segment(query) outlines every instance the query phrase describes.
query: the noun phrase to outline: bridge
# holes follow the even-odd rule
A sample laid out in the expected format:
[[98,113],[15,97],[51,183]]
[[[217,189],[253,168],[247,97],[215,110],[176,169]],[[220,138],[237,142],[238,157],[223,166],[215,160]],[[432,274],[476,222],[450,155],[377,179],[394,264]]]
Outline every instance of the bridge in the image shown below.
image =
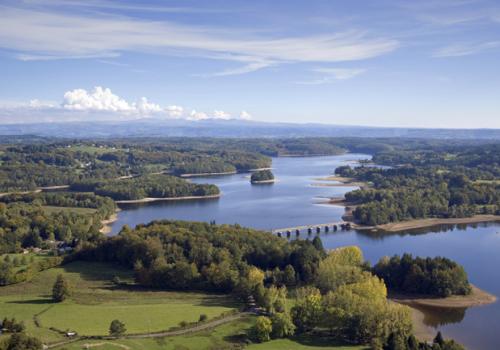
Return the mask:
[[318,234],[322,232],[326,232],[342,230],[349,230],[352,228],[352,224],[348,222],[341,221],[337,222],[333,222],[321,224],[306,225],[290,227],[286,228],[275,229],[271,230],[272,233],[277,235],[280,237],[285,236],[289,237],[293,234],[299,236],[303,231],[309,235],[313,233]]

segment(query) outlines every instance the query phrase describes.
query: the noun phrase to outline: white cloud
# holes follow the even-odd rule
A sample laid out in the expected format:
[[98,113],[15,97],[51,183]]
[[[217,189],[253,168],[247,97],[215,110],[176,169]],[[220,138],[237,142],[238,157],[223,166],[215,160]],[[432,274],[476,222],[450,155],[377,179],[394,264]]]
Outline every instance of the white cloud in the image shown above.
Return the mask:
[[317,68],[312,70],[313,72],[321,74],[322,76],[318,78],[312,80],[304,81],[300,81],[296,84],[311,85],[317,85],[330,83],[337,80],[345,80],[353,78],[365,72],[365,69],[351,68]]
[[213,114],[213,118],[216,119],[222,119],[227,120],[231,119],[231,115],[228,113],[224,111],[220,110],[215,110]]
[[395,50],[398,46],[397,40],[382,37],[373,38],[362,31],[350,31],[327,34],[287,37],[274,37],[268,33],[264,36],[260,32],[240,31],[233,29],[183,25],[167,21],[154,21],[121,16],[112,16],[93,12],[91,17],[78,14],[43,10],[30,10],[0,5],[0,48],[15,52],[23,60],[74,58],[93,58],[113,57],[127,51],[206,57],[213,59],[230,60],[245,63],[242,67],[219,72],[213,75],[243,74],[267,67],[272,64],[295,62],[334,62],[360,60],[378,56]]
[[204,120],[209,119],[209,117],[206,113],[202,112],[199,112],[195,110],[192,110],[188,118],[186,119],[191,120]]
[[[188,120],[207,120],[211,119],[228,120],[232,119],[231,113],[218,109],[210,114],[193,109],[187,116],[183,107],[178,105],[169,105],[163,108],[158,104],[149,101],[146,97],[142,97],[136,102],[130,102],[115,94],[108,88],[97,86],[91,90],[81,89],[75,89],[65,92],[61,104],[33,99],[27,102],[0,101],[0,120],[7,117],[12,118],[12,122],[35,121],[52,121],[56,120],[65,121],[88,120],[100,120],[133,119],[150,117],[161,118],[184,118]],[[243,110],[240,115],[240,119],[250,119],[251,115]]]
[[166,113],[171,117],[173,117],[178,118],[182,116],[184,112],[184,108],[180,106],[172,105],[171,106],[167,106],[165,109]]
[[242,111],[241,111],[240,115],[240,119],[245,120],[250,120],[252,119],[252,115],[246,111],[244,110]]
[[160,105],[148,102],[146,97],[142,97],[137,103],[133,105],[133,109],[134,108],[141,114],[149,114],[162,111],[162,109]]
[[456,44],[447,46],[439,49],[434,52],[433,57],[439,57],[437,58],[448,57],[457,57],[478,54],[483,52],[500,48],[500,41],[489,41],[491,42],[477,43],[468,43]]
[[38,109],[49,108],[53,108],[57,106],[51,102],[41,101],[38,99],[33,99],[29,101],[28,106],[29,108]]
[[69,110],[94,111],[128,112],[134,110],[134,107],[127,102],[111,92],[110,88],[104,88],[97,86],[90,92],[84,89],[76,89],[69,91],[64,94],[64,102],[62,103],[62,107]]

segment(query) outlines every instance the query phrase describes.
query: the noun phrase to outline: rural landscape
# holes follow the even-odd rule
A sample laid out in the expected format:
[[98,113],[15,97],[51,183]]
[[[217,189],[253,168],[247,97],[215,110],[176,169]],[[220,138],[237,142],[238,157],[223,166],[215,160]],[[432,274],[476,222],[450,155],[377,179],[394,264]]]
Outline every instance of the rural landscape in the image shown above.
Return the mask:
[[0,350],[490,350],[500,348],[498,325],[500,321],[500,125],[499,106],[500,5],[494,0],[351,1],[181,0],[0,0],[0,291]]

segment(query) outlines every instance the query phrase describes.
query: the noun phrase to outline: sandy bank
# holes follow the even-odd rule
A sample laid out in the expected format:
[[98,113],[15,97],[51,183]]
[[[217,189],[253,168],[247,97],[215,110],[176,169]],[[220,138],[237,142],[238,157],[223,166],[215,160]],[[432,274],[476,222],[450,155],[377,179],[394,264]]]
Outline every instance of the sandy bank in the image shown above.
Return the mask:
[[500,216],[496,215],[476,215],[476,216],[464,218],[440,218],[418,219],[399,222],[391,223],[380,225],[373,227],[364,227],[370,229],[374,229],[386,231],[391,232],[395,232],[404,230],[421,228],[434,226],[438,225],[449,224],[466,224],[497,221],[500,221]]
[[277,182],[277,180],[275,179],[271,179],[269,180],[265,180],[255,181],[251,181],[251,184],[269,184]]
[[444,298],[437,298],[417,296],[411,296],[399,294],[390,295],[390,299],[397,302],[411,306],[424,306],[448,308],[463,308],[475,306],[485,305],[493,303],[498,299],[493,295],[472,285],[472,293],[469,295],[456,295]]
[[215,176],[226,175],[232,175],[237,174],[237,171],[231,171],[229,172],[223,172],[205,173],[187,174],[182,174],[179,176],[185,178],[194,177]]
[[352,178],[344,177],[333,175],[321,178],[316,178],[313,180],[317,181],[338,182],[336,183],[313,183],[312,186],[323,187],[354,187],[367,188],[370,186],[366,182],[358,181]]
[[188,200],[209,199],[215,198],[219,198],[222,194],[215,194],[217,195],[198,196],[194,196],[174,197],[156,198],[150,197],[134,200],[117,200],[114,202],[120,204],[139,203],[144,203],[160,201],[169,201]]
[[251,172],[255,172],[267,170],[271,170],[274,168],[270,167],[265,167],[263,168],[249,169],[246,171]]
[[[111,231],[111,227],[110,225],[118,219],[118,217],[117,213],[113,214],[108,218],[108,219],[100,221],[103,226],[100,230],[100,233],[105,234],[109,234]],[[118,209],[117,211],[119,211]]]

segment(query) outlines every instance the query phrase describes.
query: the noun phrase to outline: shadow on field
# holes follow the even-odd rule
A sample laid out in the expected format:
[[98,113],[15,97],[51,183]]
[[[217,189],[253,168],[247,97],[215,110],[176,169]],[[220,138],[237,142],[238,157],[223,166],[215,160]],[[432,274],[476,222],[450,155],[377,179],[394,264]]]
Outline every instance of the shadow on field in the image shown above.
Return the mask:
[[323,347],[342,346],[347,346],[352,345],[331,337],[325,337],[324,335],[320,336],[316,336],[313,334],[307,335],[297,336],[290,338],[293,341],[306,346],[319,348]]
[[62,266],[65,272],[79,274],[81,279],[89,282],[102,281],[110,282],[116,276],[123,280],[129,280],[133,277],[133,272],[122,267],[110,264],[104,263],[91,262],[81,261],[75,261]]
[[54,302],[50,299],[29,299],[27,300],[22,300],[8,301],[5,303],[10,304],[34,304],[38,305],[49,304],[53,304]]

